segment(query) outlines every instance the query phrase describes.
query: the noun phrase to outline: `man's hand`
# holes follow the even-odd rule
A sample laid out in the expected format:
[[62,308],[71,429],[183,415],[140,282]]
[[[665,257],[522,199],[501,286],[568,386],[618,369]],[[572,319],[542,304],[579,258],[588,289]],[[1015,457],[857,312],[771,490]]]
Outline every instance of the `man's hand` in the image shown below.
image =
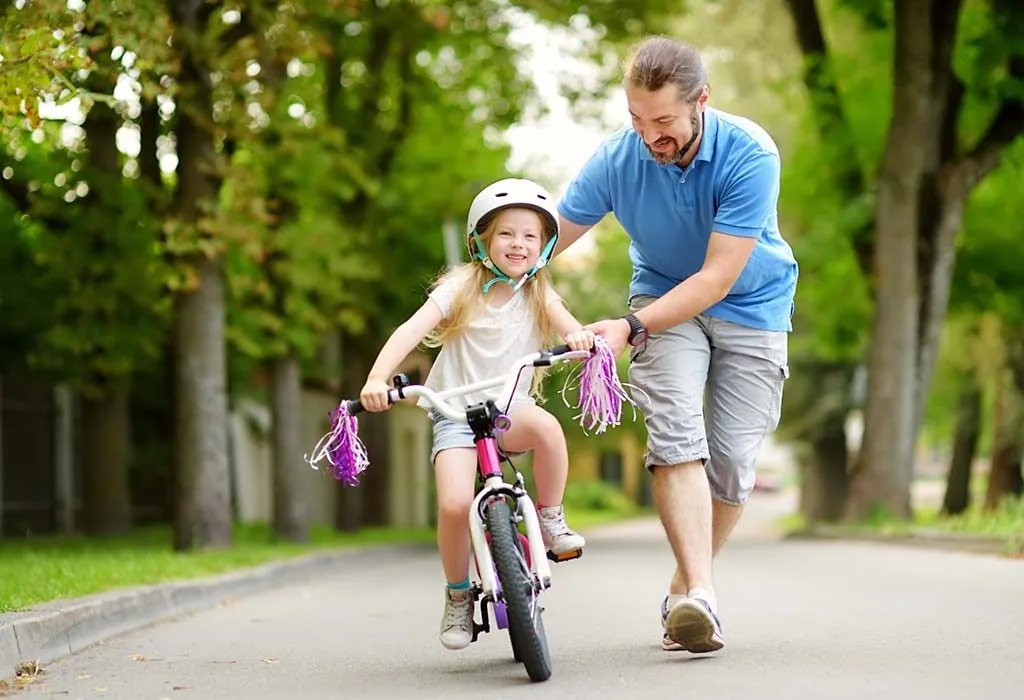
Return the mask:
[[626,347],[630,332],[630,324],[624,319],[618,318],[616,319],[608,319],[596,322],[585,326],[586,330],[593,332],[596,336],[601,336],[609,346],[614,356],[619,356]]

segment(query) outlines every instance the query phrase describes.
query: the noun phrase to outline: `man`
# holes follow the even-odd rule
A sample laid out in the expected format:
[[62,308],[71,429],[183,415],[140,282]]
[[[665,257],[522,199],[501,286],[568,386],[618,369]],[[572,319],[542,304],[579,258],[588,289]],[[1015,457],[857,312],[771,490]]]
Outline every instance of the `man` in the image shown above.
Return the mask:
[[649,432],[645,460],[652,474],[653,497],[678,565],[662,605],[663,649],[706,653],[724,647],[711,565],[729,535],[754,484],[756,459],[764,437],[777,427],[787,366],[788,341],[798,269],[791,250],[778,231],[777,205],[780,183],[780,161],[776,145],[764,130],[752,122],[708,107],[709,86],[701,58],[690,46],[668,38],[654,37],[640,43],[627,63],[624,83],[632,124],[607,139],[573,180],[559,205],[561,220],[560,250],[572,244],[608,213],[613,213],[629,235],[633,273],[629,292],[631,314],[587,326],[606,339],[616,354],[631,345],[630,380]]

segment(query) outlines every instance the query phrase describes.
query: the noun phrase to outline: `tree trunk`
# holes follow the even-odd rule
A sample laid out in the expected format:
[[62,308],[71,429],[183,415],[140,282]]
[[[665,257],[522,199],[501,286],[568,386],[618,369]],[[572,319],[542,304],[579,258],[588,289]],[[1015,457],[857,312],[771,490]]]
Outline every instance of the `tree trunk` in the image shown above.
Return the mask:
[[161,133],[161,119],[158,104],[154,98],[142,100],[141,111],[139,119],[139,128],[140,150],[138,158],[141,177],[153,190],[153,199],[158,199],[157,194],[162,192],[162,177],[160,168],[157,142]]
[[231,545],[230,477],[227,444],[227,413],[223,273],[218,262],[200,258],[192,261],[198,277],[199,290],[176,298],[174,326],[175,361],[175,465],[177,488],[175,547],[180,550],[209,546],[222,547]]
[[88,535],[103,536],[124,534],[130,530],[132,521],[128,468],[130,461],[130,427],[129,390],[126,384],[112,387],[110,391],[98,397],[81,396],[82,442],[82,470],[84,505],[84,529]]
[[[365,413],[358,416],[360,436],[366,447],[370,465],[360,478],[360,485],[355,488],[338,485],[341,490],[337,503],[337,527],[344,532],[354,532],[364,525],[386,525],[388,479],[387,468],[389,453],[389,413]],[[342,333],[343,381],[343,398],[357,397],[366,379],[366,373],[375,358],[376,348],[369,344],[365,338],[356,339]]]
[[880,510],[898,517],[909,518],[914,436],[918,298],[917,236],[922,174],[925,162],[930,114],[931,8],[930,0],[907,0],[896,3],[893,110],[879,184],[876,214],[875,271],[875,312],[869,357],[864,439],[852,485],[846,515],[859,520]]
[[800,511],[807,523],[834,522],[841,519],[848,491],[848,463],[847,438],[845,427],[845,413],[836,412],[828,417],[811,441],[811,455],[803,466],[800,497]]
[[1001,377],[998,384],[993,418],[994,430],[990,468],[985,500],[985,508],[990,510],[998,507],[1007,495],[1020,495],[1024,490],[1022,470],[1022,452],[1024,448],[1024,339],[1019,328],[1006,330],[1006,356],[1007,372]]
[[934,230],[921,233],[933,242],[934,250],[927,260],[920,261],[928,267],[919,271],[923,279],[921,306],[919,313],[919,329],[914,430],[915,437],[920,431],[940,348],[942,331],[946,319],[956,255],[956,238],[962,224],[966,193],[958,187],[955,194],[951,192],[943,198],[938,223]]
[[943,514],[956,515],[968,509],[970,502],[970,485],[972,466],[976,454],[981,422],[981,388],[978,383],[976,374],[973,370],[966,373],[964,377],[965,385],[961,392],[957,413],[953,450],[942,509]]
[[984,506],[986,510],[996,509],[1007,495],[1021,494],[1021,453],[1023,448],[1021,431],[1024,426],[1022,422],[1021,397],[1009,381],[1002,380],[997,390],[993,441],[989,475]]
[[[130,530],[132,519],[128,471],[131,440],[130,436],[129,381],[116,379],[98,371],[91,379],[99,393],[85,392],[82,397],[83,460],[82,465],[84,530],[91,535],[122,535]],[[84,125],[90,172],[89,182],[96,195],[87,200],[87,206],[93,206],[94,216],[103,214],[104,202],[117,202],[121,197],[122,184],[121,159],[115,137],[122,120],[110,105],[98,100],[90,109]],[[116,83],[117,70],[109,57],[109,48],[105,43],[92,51],[99,67],[90,74],[87,85],[97,93],[111,93]],[[101,256],[118,247],[117,232],[98,226],[91,233],[94,253]],[[97,323],[111,324],[112,318],[100,316]]]
[[275,534],[282,539],[294,542],[304,542],[308,540],[308,514],[300,479],[306,474],[301,457],[303,452],[302,439],[302,407],[300,365],[296,354],[272,360],[271,373],[272,435],[273,459],[273,521]]
[[[227,445],[228,439],[224,285],[222,260],[214,254],[198,253],[182,257],[181,262],[195,273],[195,288],[181,291],[175,301],[173,338],[175,353],[175,469],[177,488],[174,545],[179,551],[197,547],[225,547],[231,544],[230,476]],[[174,37],[180,63],[176,137],[178,158],[176,203],[179,219],[190,240],[198,242],[208,235],[200,229],[200,221],[214,205],[220,187],[213,134],[208,124],[212,119],[212,80],[206,52],[213,50],[203,42],[211,9],[193,0],[169,0],[169,9],[177,27]]]
[[961,227],[968,190],[964,169],[956,163],[958,152],[958,126],[965,90],[953,67],[953,57],[960,14],[963,0],[944,0],[932,4],[932,48],[930,72],[932,104],[932,116],[921,190],[918,241],[918,269],[920,289],[920,305],[918,313],[918,347],[915,401],[914,435],[919,433],[934,371],[948,304],[956,253],[955,240]]

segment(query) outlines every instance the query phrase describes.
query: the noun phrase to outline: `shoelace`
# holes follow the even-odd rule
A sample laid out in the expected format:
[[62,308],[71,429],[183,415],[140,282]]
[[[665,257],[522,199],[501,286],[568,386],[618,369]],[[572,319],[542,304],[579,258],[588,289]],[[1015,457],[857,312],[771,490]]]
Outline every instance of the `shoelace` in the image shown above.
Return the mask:
[[547,530],[550,536],[559,536],[571,534],[563,515],[557,515],[555,516],[542,518],[542,522]]
[[461,601],[449,599],[446,606],[445,619],[445,629],[448,630],[458,627],[459,628],[468,629],[469,625],[468,620],[466,620],[465,609],[469,607],[470,600],[468,598],[464,601]]

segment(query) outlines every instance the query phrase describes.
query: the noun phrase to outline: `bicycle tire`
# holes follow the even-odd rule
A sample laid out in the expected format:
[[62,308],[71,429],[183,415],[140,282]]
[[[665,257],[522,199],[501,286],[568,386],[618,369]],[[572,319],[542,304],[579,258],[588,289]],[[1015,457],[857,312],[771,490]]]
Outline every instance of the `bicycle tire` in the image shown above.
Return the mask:
[[525,566],[525,558],[520,552],[519,538],[508,503],[503,499],[495,499],[486,506],[485,517],[488,529],[491,534],[491,550],[501,587],[505,604],[510,638],[515,658],[523,664],[531,680],[537,682],[549,679],[552,671],[549,651],[539,605],[531,605],[533,594],[532,574]]

